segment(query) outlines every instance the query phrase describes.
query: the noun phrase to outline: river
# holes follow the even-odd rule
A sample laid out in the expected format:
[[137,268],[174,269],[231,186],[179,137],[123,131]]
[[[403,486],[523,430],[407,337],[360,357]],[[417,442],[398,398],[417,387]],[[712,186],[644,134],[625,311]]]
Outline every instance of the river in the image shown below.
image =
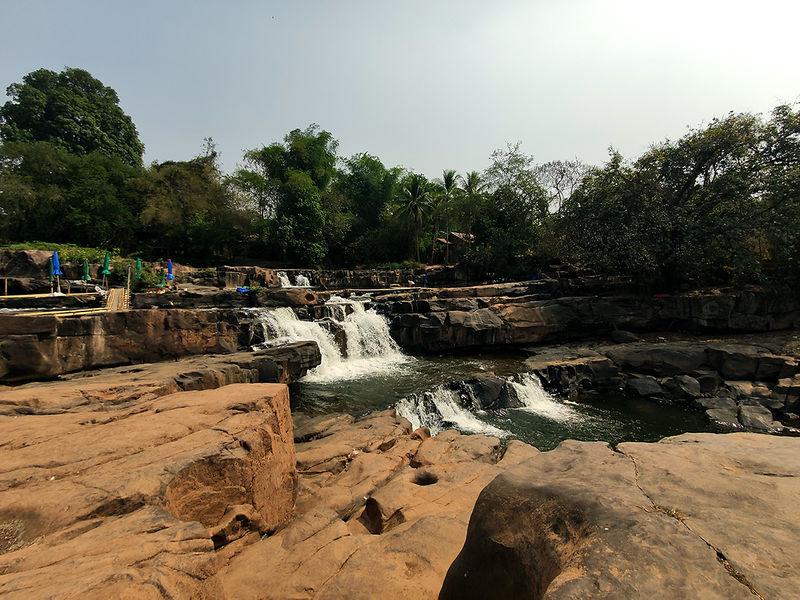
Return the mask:
[[[404,354],[391,337],[385,319],[361,303],[334,299],[326,310],[328,317],[317,322],[300,320],[290,308],[260,310],[259,315],[269,344],[313,339],[320,345],[323,363],[292,387],[292,409],[310,414],[349,413],[355,416],[394,407],[415,426],[427,425],[435,432],[444,427],[455,427],[465,433],[483,433],[507,439],[520,439],[544,450],[553,448],[564,439],[597,440],[614,444],[624,441],[652,441],[686,432],[709,431],[710,427],[703,414],[672,405],[620,396],[607,396],[572,402],[555,398],[543,389],[537,377],[526,372],[523,355],[510,352],[466,355],[413,357]],[[471,408],[446,383],[489,374],[508,378],[522,404],[521,408],[482,411]]]

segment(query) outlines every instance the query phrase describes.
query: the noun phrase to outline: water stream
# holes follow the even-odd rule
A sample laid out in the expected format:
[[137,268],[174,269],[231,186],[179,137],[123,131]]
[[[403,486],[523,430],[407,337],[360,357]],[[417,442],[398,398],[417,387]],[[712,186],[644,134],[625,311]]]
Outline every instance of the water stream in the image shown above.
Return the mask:
[[[394,407],[415,426],[428,426],[433,433],[452,426],[466,433],[481,433],[506,438],[519,438],[545,450],[555,446],[564,439],[599,440],[615,443],[623,441],[651,441],[689,431],[708,431],[709,427],[701,413],[690,412],[679,407],[623,397],[605,397],[577,403],[556,399],[544,389],[535,375],[525,371],[524,356],[513,354],[478,354],[469,356],[413,357],[405,355],[390,336],[386,320],[362,302],[333,297],[325,307],[326,318],[317,322],[301,320],[291,308],[260,310],[259,315],[268,345],[312,339],[320,346],[322,363],[292,387],[293,409],[316,414],[344,412],[360,416],[372,411]],[[522,407],[497,410],[480,410],[455,392],[449,382],[490,374],[505,378],[513,389]]]

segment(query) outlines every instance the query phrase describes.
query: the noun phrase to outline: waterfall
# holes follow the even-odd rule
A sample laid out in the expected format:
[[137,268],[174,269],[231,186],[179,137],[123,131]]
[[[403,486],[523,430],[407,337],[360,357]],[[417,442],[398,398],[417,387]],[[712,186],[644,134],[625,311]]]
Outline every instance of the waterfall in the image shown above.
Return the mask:
[[285,271],[278,271],[276,275],[280,284],[280,287],[284,288],[307,287],[311,287],[310,279],[306,275],[298,273],[295,277],[295,284],[293,285],[289,277]]
[[349,315],[341,303],[329,304],[333,329],[339,329],[344,332],[345,353],[337,342],[334,334],[318,322],[300,320],[293,310],[285,307],[260,311],[260,319],[268,345],[307,340],[318,342],[322,357],[322,363],[306,375],[305,381],[330,381],[355,378],[379,374],[395,370],[412,360],[401,352],[395,341],[390,337],[387,321],[373,310],[366,310],[362,303],[343,301],[353,307]]
[[509,380],[515,390],[518,398],[523,405],[521,409],[558,422],[565,422],[575,419],[579,414],[570,406],[554,399],[543,387],[538,377],[530,372],[519,375],[519,381]]
[[281,288],[293,287],[289,278],[285,272],[279,271],[277,275]]
[[460,403],[458,393],[444,386],[438,386],[434,389],[419,395],[412,395],[399,401],[395,408],[398,415],[407,419],[414,429],[424,426],[428,428],[432,436],[448,428],[455,428],[468,433],[477,433],[502,437],[508,435],[508,433],[483,421]]
[[[462,398],[457,390],[447,385],[442,385],[422,394],[413,394],[400,400],[395,406],[397,414],[409,420],[415,429],[421,426],[428,427],[433,436],[447,428],[455,428],[468,433],[479,433],[501,437],[509,433],[482,420],[479,415],[486,411],[473,411],[464,404],[472,404],[466,398]],[[522,406],[510,410],[522,410],[556,422],[565,422],[577,419],[581,415],[571,407],[556,400],[543,388],[537,376],[531,372],[507,379]]]

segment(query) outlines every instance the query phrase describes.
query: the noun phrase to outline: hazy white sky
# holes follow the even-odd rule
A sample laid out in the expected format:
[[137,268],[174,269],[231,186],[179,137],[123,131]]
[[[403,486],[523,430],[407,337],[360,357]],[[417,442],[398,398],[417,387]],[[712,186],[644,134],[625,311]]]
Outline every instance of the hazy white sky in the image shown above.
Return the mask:
[[0,86],[4,87],[36,68],[83,67],[117,90],[146,147],[146,160],[187,159],[199,152],[204,136],[214,137],[226,168],[234,168],[243,150],[279,139],[289,130],[315,122],[336,135],[343,155],[369,150],[389,165],[400,165],[435,176],[444,168],[483,169],[493,149],[516,140],[539,161],[577,157],[589,162],[603,162],[611,144],[630,158],[657,140],[679,137],[686,129],[732,111],[765,111],[779,103],[799,100],[800,4],[797,0],[669,0],[484,0],[234,1],[78,1],[0,0]]

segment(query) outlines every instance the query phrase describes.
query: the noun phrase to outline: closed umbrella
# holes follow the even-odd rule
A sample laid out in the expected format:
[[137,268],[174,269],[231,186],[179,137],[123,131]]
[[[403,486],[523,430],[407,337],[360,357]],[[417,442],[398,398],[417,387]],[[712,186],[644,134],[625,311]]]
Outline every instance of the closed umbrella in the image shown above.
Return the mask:
[[135,272],[136,278],[137,280],[141,279],[143,268],[142,262],[141,258],[137,258],[136,261]]
[[52,256],[51,256],[49,260],[49,275],[51,286],[51,294],[52,294],[54,290],[53,286],[54,272],[54,264]]
[[167,279],[168,281],[172,281],[174,280],[173,269],[173,264],[171,259],[167,259]]
[[159,282],[156,286],[162,288],[166,286],[166,279],[164,269],[162,268],[160,272],[160,278]]
[[51,275],[55,277],[57,285],[57,292],[60,293],[60,278],[63,274],[60,268],[60,261],[58,252],[57,250],[53,252],[51,260]]
[[91,280],[90,270],[89,265],[88,259],[84,259],[83,264],[83,272],[81,278],[82,281],[87,282]]
[[107,277],[111,274],[110,265],[111,256],[109,251],[106,251],[104,257],[102,269],[103,283],[107,289],[108,283]]

